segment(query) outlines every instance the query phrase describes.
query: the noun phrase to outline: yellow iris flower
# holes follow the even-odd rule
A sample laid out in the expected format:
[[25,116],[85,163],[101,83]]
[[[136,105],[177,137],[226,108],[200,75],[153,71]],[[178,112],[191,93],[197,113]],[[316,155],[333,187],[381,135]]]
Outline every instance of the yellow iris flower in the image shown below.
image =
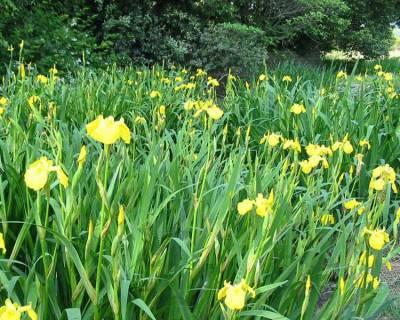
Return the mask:
[[284,150],[289,149],[294,151],[298,153],[302,152],[301,151],[301,146],[298,140],[287,139],[285,140],[284,141],[283,148]]
[[305,113],[306,111],[306,110],[303,104],[299,104],[295,103],[290,109],[290,112],[295,114],[298,115],[302,113]]
[[197,111],[193,114],[195,118],[199,117],[203,112],[207,112],[206,113],[211,119],[216,120],[220,119],[223,115],[224,111],[220,108],[211,100],[200,100],[194,101],[190,100],[185,102],[184,106],[184,110],[189,111],[193,109]]
[[300,162],[300,166],[304,174],[308,174],[315,168],[322,164],[322,167],[326,169],[327,168],[329,167],[329,164],[326,158],[318,155],[311,155],[308,160],[304,160]]
[[351,143],[348,139],[348,134],[346,134],[342,141],[338,141],[333,144],[332,147],[332,151],[335,151],[339,149],[343,150],[343,152],[347,154],[351,154],[353,151],[354,150],[352,145]]
[[37,320],[38,318],[36,312],[32,309],[31,305],[24,306],[20,306],[16,303],[12,303],[11,299],[6,299],[5,304],[4,306],[0,307],[0,320],[20,320],[23,313],[26,312],[28,316],[31,320]]
[[224,299],[224,302],[227,307],[232,310],[240,310],[244,308],[246,300],[246,294],[249,293],[252,298],[255,298],[255,291],[244,281],[246,280],[241,280],[241,282],[232,286],[230,282],[224,282],[224,287],[219,290],[218,295],[218,300]]
[[391,167],[387,164],[375,168],[372,172],[372,176],[370,181],[369,188],[378,191],[382,191],[388,183],[390,184],[394,192],[397,193],[397,188],[395,183],[396,177],[396,173],[392,167]]
[[262,144],[268,143],[269,146],[274,147],[278,145],[283,139],[283,138],[280,134],[270,133],[272,134],[267,134],[262,137],[259,143]]
[[88,135],[97,141],[107,145],[115,143],[117,140],[122,139],[125,143],[129,144],[131,139],[131,135],[129,129],[124,122],[122,118],[116,122],[112,116],[104,118],[101,114],[97,119],[89,123],[86,128]]
[[374,277],[370,274],[368,273],[365,277],[365,273],[362,273],[359,278],[355,281],[356,286],[359,287],[364,287],[369,284],[372,284],[373,289],[377,289],[379,285],[380,282],[378,277]]
[[0,96],[0,105],[1,107],[5,107],[8,103],[8,99],[6,97]]
[[44,85],[48,83],[49,80],[48,77],[39,74],[36,78],[36,80],[40,83]]
[[59,182],[66,188],[68,185],[68,178],[62,169],[58,166],[53,166],[53,161],[48,159],[45,157],[41,157],[40,159],[29,165],[29,166],[24,176],[24,179],[27,186],[28,187],[36,191],[40,190],[47,184],[48,178],[50,172],[56,172]]
[[332,151],[330,147],[326,147],[325,145],[309,144],[308,144],[305,149],[308,156],[322,156],[320,157],[326,156],[330,156],[332,155]]
[[155,98],[159,98],[161,97],[161,93],[158,91],[154,90],[152,91],[151,91],[149,95],[151,96],[149,97],[153,99]]
[[384,79],[387,81],[392,81],[393,79],[393,74],[389,72],[385,72],[387,73],[384,73]]
[[345,287],[346,285],[345,281],[343,277],[341,277],[339,283],[340,296],[341,295],[343,295],[345,291]]
[[339,71],[336,76],[337,79],[346,79],[347,77],[347,73],[344,71]]
[[371,248],[372,248],[379,251],[385,246],[386,243],[390,242],[389,235],[384,229],[377,229],[373,230],[365,229],[363,234],[367,234],[369,237],[368,242]]
[[291,76],[287,75],[285,75],[282,79],[283,82],[289,82],[287,83],[292,82],[292,80]]
[[39,96],[34,96],[36,95],[32,96],[28,99],[28,105],[32,108],[34,107],[36,103],[40,103],[41,100]]
[[262,193],[258,193],[257,198],[254,200],[246,199],[238,203],[237,208],[238,212],[240,215],[244,215],[248,213],[252,210],[255,205],[256,209],[256,214],[262,217],[264,217],[273,212],[274,197],[274,193],[272,189],[269,194],[268,198],[264,198],[263,194]]
[[216,78],[208,77],[207,85],[210,86],[215,87],[219,86],[219,84],[218,80],[214,79]]
[[355,199],[353,199],[346,201],[344,204],[344,208],[348,210],[352,210],[361,205],[361,202],[360,202]]
[[255,201],[256,210],[256,214],[262,217],[264,217],[273,212],[274,197],[274,193],[272,189],[269,194],[268,198],[264,198],[263,194],[259,192]]
[[259,81],[263,81],[267,80],[267,76],[264,74],[260,74],[259,79]]
[[367,147],[368,151],[371,147],[371,146],[368,140],[364,139],[360,141],[359,144],[361,147]]
[[331,214],[323,214],[320,220],[322,221],[320,222],[324,225],[334,224],[335,223],[335,219],[333,215]]

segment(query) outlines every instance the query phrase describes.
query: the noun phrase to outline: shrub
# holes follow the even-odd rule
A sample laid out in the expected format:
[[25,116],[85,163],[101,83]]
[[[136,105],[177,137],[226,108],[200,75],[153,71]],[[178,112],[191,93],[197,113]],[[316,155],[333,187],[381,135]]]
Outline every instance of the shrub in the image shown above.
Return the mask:
[[120,63],[125,65],[131,63],[150,65],[156,62],[168,62],[185,64],[192,51],[192,45],[198,41],[201,28],[200,21],[193,16],[180,10],[172,8],[167,12],[160,16],[150,13],[142,8],[137,8],[125,15],[120,15],[120,11],[111,6],[109,7],[110,14],[104,18],[102,41],[100,47],[104,56],[107,61]]
[[198,62],[208,70],[214,73],[228,72],[230,68],[234,74],[236,73],[246,77],[258,71],[262,68],[267,56],[267,47],[273,44],[273,40],[267,37],[265,33],[260,29],[236,23],[222,23],[211,26],[204,31],[200,40],[200,45],[197,52]]
[[88,31],[83,31],[87,26],[87,21],[79,15],[72,17],[65,13],[58,13],[49,5],[44,3],[29,7],[22,8],[9,6],[5,16],[0,21],[0,60],[4,62],[8,60],[8,55],[7,48],[13,46],[15,49],[22,40],[25,40],[24,54],[26,62],[33,62],[39,66],[39,69],[48,70],[54,63],[64,69],[70,69],[75,66],[82,63],[83,53],[89,61],[94,63],[95,59],[93,54],[95,46],[95,39]]

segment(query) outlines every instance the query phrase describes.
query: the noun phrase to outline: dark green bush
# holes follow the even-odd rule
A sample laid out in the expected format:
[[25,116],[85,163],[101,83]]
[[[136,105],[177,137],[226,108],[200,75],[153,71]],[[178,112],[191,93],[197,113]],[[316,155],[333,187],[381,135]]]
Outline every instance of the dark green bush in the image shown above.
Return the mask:
[[267,48],[273,44],[273,40],[267,37],[263,31],[257,28],[236,23],[220,23],[212,26],[206,29],[202,35],[200,40],[200,44],[196,57],[198,57],[197,63],[213,73],[226,73],[231,69],[233,73],[238,74],[245,77],[261,70],[267,58]]
[[150,13],[139,8],[137,8],[125,15],[118,15],[119,11],[113,6],[109,7],[110,14],[105,18],[103,26],[103,39],[100,46],[104,56],[110,61],[125,64],[132,62],[138,64],[151,64],[157,62],[167,62],[183,64],[187,62],[192,53],[194,44],[197,42],[201,32],[201,26],[199,20],[185,12],[172,8],[160,16]]
[[83,18],[84,8],[80,8],[80,14],[76,14],[72,17],[66,13],[59,12],[54,8],[50,2],[43,1],[40,3],[31,5],[30,7],[27,3],[25,7],[15,6],[11,6],[11,2],[6,8],[4,17],[0,21],[0,58],[3,63],[8,61],[10,53],[7,49],[12,47],[18,52],[18,45],[23,39],[25,43],[23,56],[26,63],[31,62],[38,66],[39,70],[46,72],[49,68],[55,64],[62,69],[71,69],[76,66],[83,63],[83,59],[84,55],[87,63],[98,63],[97,59],[94,53],[96,46],[96,40],[89,32],[85,31],[87,27],[86,23],[91,20]]
[[392,33],[384,26],[376,25],[371,25],[363,27],[359,30],[355,30],[344,39],[342,47],[348,48],[346,49],[362,52],[365,57],[368,58],[381,57],[387,55],[394,41]]
[[296,51],[299,55],[313,53],[319,58],[319,53],[335,49],[362,53],[366,57],[379,57],[387,54],[391,43],[391,23],[399,23],[400,0],[392,0],[237,0],[230,1],[222,0],[82,0],[0,0],[0,62],[2,67],[9,62],[9,48],[12,44],[16,49],[21,40],[25,40],[25,61],[31,61],[44,70],[55,62],[61,69],[69,69],[82,63],[83,52],[88,65],[102,66],[115,62],[119,65],[136,64],[151,64],[163,62],[206,67],[212,71],[225,72],[230,66],[235,71],[245,75],[259,69],[266,56],[267,49],[289,50]]

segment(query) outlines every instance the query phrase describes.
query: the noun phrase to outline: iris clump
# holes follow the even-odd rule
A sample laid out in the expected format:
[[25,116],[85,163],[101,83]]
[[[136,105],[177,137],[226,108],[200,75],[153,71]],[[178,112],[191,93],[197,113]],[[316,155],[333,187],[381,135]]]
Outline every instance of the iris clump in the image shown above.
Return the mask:
[[[39,74],[21,61],[13,77],[5,77],[0,99],[0,236],[2,299],[0,319],[57,319],[67,316],[85,319],[127,319],[133,315],[139,319],[236,319],[240,317],[266,317],[280,319],[333,319],[370,317],[383,307],[386,284],[380,274],[382,265],[389,270],[398,251],[399,199],[397,194],[399,149],[397,136],[400,107],[398,75],[382,66],[354,76],[343,72],[309,73],[290,68],[257,74],[252,81],[242,79],[232,71],[224,79],[202,69],[192,70],[177,67],[131,68],[123,70],[111,66],[106,72],[81,70],[72,81],[54,66],[47,73]],[[331,291],[327,299],[320,299],[320,293]],[[23,307],[12,301],[27,303]]]

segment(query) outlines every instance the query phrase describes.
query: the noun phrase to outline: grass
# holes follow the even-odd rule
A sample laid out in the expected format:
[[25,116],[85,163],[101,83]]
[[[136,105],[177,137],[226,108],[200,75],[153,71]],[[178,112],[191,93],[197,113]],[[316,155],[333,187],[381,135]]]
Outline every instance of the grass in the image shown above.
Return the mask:
[[[4,112],[0,119],[0,214],[6,250],[0,263],[1,298],[23,305],[31,304],[41,319],[236,319],[350,319],[354,317],[374,318],[382,310],[389,294],[387,284],[378,281],[382,266],[398,253],[395,182],[387,170],[381,187],[369,188],[372,170],[384,164],[398,169],[400,156],[398,78],[368,69],[369,76],[357,77],[358,71],[340,79],[332,70],[299,69],[285,64],[277,70],[249,83],[229,76],[225,88],[213,87],[204,74],[178,69],[109,69],[103,72],[82,69],[69,80],[50,73],[45,80],[32,71],[24,76],[20,70],[9,70],[1,85]],[[123,118],[130,132],[130,144],[120,140],[106,147],[87,132],[86,126],[100,115]],[[26,171],[39,157],[47,157],[69,177],[69,185],[64,187],[56,172],[50,172],[47,183],[36,192],[26,184]],[[227,285],[226,297],[218,300],[218,290],[224,287],[224,280],[236,287]],[[305,112],[298,115],[290,111],[294,103],[303,105]],[[77,161],[82,145],[87,149],[87,161]],[[249,199],[250,211],[238,213],[245,199]],[[374,256],[373,264],[363,263],[362,255]],[[313,153],[309,144],[326,145],[325,153],[316,147]],[[384,227],[390,238],[379,245],[382,233]],[[359,203],[349,209],[348,200],[357,199]],[[195,83],[195,88],[181,87],[182,83]],[[320,298],[327,290],[331,292],[323,302]],[[281,81],[284,75],[290,75],[292,81]],[[106,139],[112,133],[100,130]]]

